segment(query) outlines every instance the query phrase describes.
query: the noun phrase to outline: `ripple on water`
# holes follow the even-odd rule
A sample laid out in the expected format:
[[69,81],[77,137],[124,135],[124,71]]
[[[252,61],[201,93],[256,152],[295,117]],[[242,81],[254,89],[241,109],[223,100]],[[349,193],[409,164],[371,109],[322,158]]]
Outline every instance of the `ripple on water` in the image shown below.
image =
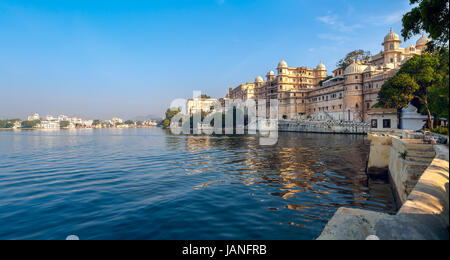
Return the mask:
[[389,185],[381,181],[368,180],[364,172],[368,149],[368,144],[363,136],[344,136],[286,133],[280,133],[278,144],[271,147],[260,147],[256,136],[173,136],[158,128],[137,129],[107,129],[87,131],[44,131],[0,132],[0,222],[9,224],[0,226],[0,239],[63,239],[73,233],[84,239],[312,239],[318,236],[326,223],[340,206],[356,207],[390,213],[395,211]]

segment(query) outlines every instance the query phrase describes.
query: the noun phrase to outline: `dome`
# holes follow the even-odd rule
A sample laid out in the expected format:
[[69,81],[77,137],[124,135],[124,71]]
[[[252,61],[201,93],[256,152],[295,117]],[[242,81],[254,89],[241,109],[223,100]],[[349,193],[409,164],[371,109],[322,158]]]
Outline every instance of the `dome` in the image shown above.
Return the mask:
[[282,59],[280,63],[278,64],[278,68],[284,67],[288,67],[287,63],[283,60],[285,59]]
[[353,60],[352,64],[351,64],[345,68],[344,73],[344,75],[353,74],[361,73],[365,70],[367,66],[363,65],[357,63],[356,60]]
[[430,40],[426,37],[425,37],[424,33],[423,33],[421,38],[416,42],[416,46],[423,46],[427,45],[427,44]]
[[317,67],[316,69],[319,70],[326,70],[326,68],[324,64],[323,64],[321,60],[320,63]]
[[262,77],[260,76],[258,76],[255,80],[255,82],[259,82],[257,83],[262,82],[264,81]]
[[274,76],[275,75],[274,71],[270,70],[272,71],[269,71],[267,75],[270,76]]
[[391,28],[389,33],[385,36],[384,41],[384,42],[395,41],[400,41],[399,35],[393,32]]

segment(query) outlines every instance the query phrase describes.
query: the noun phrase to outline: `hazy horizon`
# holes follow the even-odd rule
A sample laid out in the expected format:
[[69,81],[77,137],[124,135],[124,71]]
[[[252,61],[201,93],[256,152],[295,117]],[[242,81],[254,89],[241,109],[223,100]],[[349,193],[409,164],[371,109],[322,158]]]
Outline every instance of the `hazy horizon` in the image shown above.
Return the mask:
[[[401,34],[401,16],[410,9],[409,0],[393,1],[327,1],[217,0],[189,1],[185,0],[127,1],[116,2],[104,1],[15,1],[7,0],[0,2],[0,34],[4,36],[0,42],[0,89],[1,93],[0,118],[23,118],[36,112],[42,116],[63,114],[89,119],[107,119],[115,116],[127,119],[150,115],[162,116],[174,98],[190,98],[195,89],[212,97],[224,97],[229,88],[245,82],[252,82],[259,75],[264,76],[270,70],[274,70],[283,57],[290,66],[316,67],[322,59],[330,75],[338,60],[350,51],[357,49],[370,50],[374,55],[382,49],[381,42],[391,26],[396,33]],[[416,44],[417,36],[402,45]]]

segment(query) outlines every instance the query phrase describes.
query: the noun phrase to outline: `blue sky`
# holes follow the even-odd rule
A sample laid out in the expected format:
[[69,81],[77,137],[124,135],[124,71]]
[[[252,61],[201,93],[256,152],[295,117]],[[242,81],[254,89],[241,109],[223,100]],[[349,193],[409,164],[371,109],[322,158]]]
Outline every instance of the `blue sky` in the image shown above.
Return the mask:
[[[252,82],[257,75],[264,76],[270,69],[274,69],[283,57],[290,66],[302,66],[315,67],[322,59],[330,75],[337,61],[349,51],[360,48],[376,53],[382,49],[381,42],[391,27],[400,34],[402,15],[411,9],[408,0],[379,0],[375,1],[345,0],[204,0],[200,1],[176,0],[123,1],[65,0],[16,1],[2,0],[0,4],[0,118],[25,117],[29,114],[37,112],[44,116],[48,114],[64,114],[86,118],[99,118],[104,119],[119,116],[125,119],[150,114],[162,114],[174,98],[190,98],[194,89],[215,97],[223,97],[229,87],[234,87],[243,82]],[[415,43],[417,36],[402,45]]]

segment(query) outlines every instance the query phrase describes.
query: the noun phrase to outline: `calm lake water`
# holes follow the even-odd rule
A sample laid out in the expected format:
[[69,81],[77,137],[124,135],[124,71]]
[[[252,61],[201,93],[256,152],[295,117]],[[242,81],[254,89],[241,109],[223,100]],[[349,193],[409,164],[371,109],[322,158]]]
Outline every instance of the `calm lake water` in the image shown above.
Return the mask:
[[117,129],[50,131],[0,131],[0,239],[64,239],[72,233],[83,239],[315,239],[339,206],[345,206],[394,213],[393,201],[389,184],[368,179],[364,172],[369,145],[364,136],[280,133],[278,145],[271,147],[260,147],[257,136],[174,136],[159,128]]

